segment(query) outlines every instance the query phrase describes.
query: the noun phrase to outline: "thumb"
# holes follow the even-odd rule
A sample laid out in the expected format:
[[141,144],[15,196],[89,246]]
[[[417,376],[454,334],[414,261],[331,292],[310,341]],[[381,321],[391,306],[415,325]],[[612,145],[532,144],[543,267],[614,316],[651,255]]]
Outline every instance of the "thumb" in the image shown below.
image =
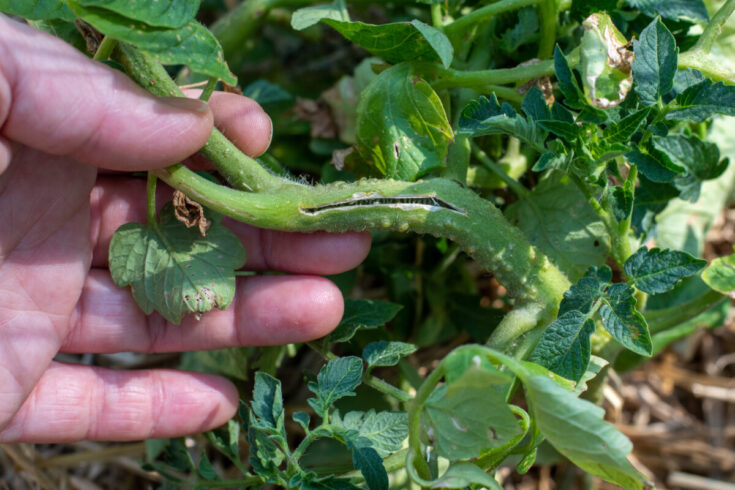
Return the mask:
[[121,73],[86,57],[69,45],[53,37],[0,15],[0,137],[52,154],[69,156],[86,163],[114,170],[139,170],[163,167],[180,161],[202,147],[210,135],[213,125],[212,113],[204,101],[181,98],[155,98],[136,85]]

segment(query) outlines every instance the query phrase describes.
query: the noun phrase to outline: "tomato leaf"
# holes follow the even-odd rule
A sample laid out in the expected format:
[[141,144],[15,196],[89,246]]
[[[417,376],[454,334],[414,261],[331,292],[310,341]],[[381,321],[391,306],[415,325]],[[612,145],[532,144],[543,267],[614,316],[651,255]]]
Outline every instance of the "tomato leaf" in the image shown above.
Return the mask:
[[735,290],[735,253],[727,256],[714,259],[710,265],[706,268],[702,274],[702,278],[707,285],[713,289],[724,294],[729,294]]
[[225,61],[222,48],[212,33],[194,19],[179,28],[167,28],[151,26],[139,21],[133,20],[103,9],[82,7],[79,3],[70,0],[70,5],[80,17],[104,34],[121,41],[129,42],[161,63],[167,65],[183,64],[189,66],[193,71],[219,78],[231,85],[236,85],[237,78],[230,72]]
[[673,20],[690,19],[695,21],[708,22],[709,16],[705,5],[702,0],[626,0],[625,2],[631,7],[638,9],[652,17],[659,15],[662,17]]
[[372,442],[371,447],[375,449],[381,457],[386,457],[392,453],[401,449],[403,442],[408,435],[407,413],[403,412],[376,411],[372,409],[366,412],[354,411],[346,413],[342,418],[336,411],[331,417],[330,424],[345,430],[354,430],[362,437]]
[[[457,133],[475,137],[493,134],[506,134],[518,138],[540,152],[545,152],[544,141],[546,133],[537,126],[532,120],[528,120],[519,114],[507,103],[501,105],[494,93],[489,98],[482,96],[476,100],[469,103],[463,110],[459,121]],[[533,111],[536,115],[543,114],[543,110],[534,102],[533,107],[527,106],[529,111]]]
[[601,298],[603,303],[600,309],[600,314],[604,328],[622,345],[626,348],[642,355],[650,356],[652,351],[651,337],[644,317],[636,308],[636,299],[634,295],[635,291],[632,287],[624,283],[616,283],[609,287],[605,295]]
[[203,313],[215,307],[225,309],[233,300],[235,293],[235,270],[243,266],[246,259],[246,252],[237,236],[219,223],[220,218],[210,212],[209,218],[213,222],[206,236],[202,237],[196,228],[188,228],[175,218],[172,205],[168,203],[161,212],[160,223],[154,226],[129,223],[118,228],[111,241],[109,254],[110,270],[114,281],[119,287],[130,286],[133,296],[146,315],[156,311],[173,324],[179,324],[186,313]]
[[14,15],[32,20],[41,20],[60,19],[71,22],[77,17],[69,7],[64,0],[0,0],[0,11],[9,15]]
[[637,92],[641,104],[648,106],[656,104],[660,97],[668,93],[673,87],[674,77],[677,70],[678,52],[674,37],[660,19],[656,19],[647,26],[641,33],[640,40],[634,41],[635,58],[632,65],[636,94]]
[[667,119],[682,121],[689,120],[699,122],[705,121],[715,114],[735,115],[735,86],[726,85],[721,82],[716,82],[706,79],[696,84],[690,86],[677,96],[671,110],[666,115]]
[[317,376],[317,382],[308,382],[308,388],[316,394],[316,398],[310,398],[306,401],[323,419],[332,403],[344,397],[355,396],[354,390],[360,383],[363,370],[363,364],[361,359],[353,356],[349,356],[330,361],[321,369]]
[[414,75],[411,65],[401,64],[384,71],[379,75],[363,90],[357,110],[357,149],[364,158],[373,163],[384,177],[405,180],[413,180],[444,164],[453,133],[440,99],[428,83]]
[[498,448],[523,432],[518,421],[505,402],[502,390],[497,389],[497,376],[480,368],[470,368],[461,376],[450,384],[437,387],[423,406],[424,430],[430,430],[433,436],[435,448],[438,454],[451,460],[457,460],[475,457],[485,449]]
[[349,22],[327,18],[321,21],[332,27],[349,40],[361,46],[373,55],[381,58],[389,63],[396,64],[405,61],[440,61],[447,69],[451,63],[453,58],[453,49],[449,40],[443,32],[418,20],[378,25],[368,24],[360,22]]
[[538,364],[561,376],[574,381],[579,380],[584,374],[590,361],[590,337],[594,330],[594,320],[578,311],[570,311],[560,316],[544,330],[543,334],[529,360]]
[[604,410],[591,402],[577,398],[574,393],[563,388],[545,376],[532,375],[522,377],[532,416],[541,432],[555,449],[585,471],[628,489],[643,489],[643,477],[626,459],[632,448],[630,441],[612,425],[604,421]]
[[531,199],[519,201],[508,207],[506,216],[521,229],[531,241],[535,245],[542,251],[565,273],[573,280],[582,277],[588,268],[604,262],[609,252],[610,239],[604,224],[575,185],[561,172],[554,172],[539,182],[536,188],[530,193]]
[[698,259],[685,252],[666,249],[662,250],[657,248],[649,249],[645,246],[640,248],[637,252],[627,259],[624,265],[624,270],[630,281],[637,288],[649,294],[659,294],[673,289],[683,278],[691,276],[697,273],[707,264],[706,260]]
[[370,300],[348,300],[345,301],[343,317],[336,329],[326,337],[329,342],[345,342],[351,339],[358,330],[378,328],[394,318],[403,307],[401,305],[384,301]]
[[364,348],[362,356],[367,364],[368,369],[378,366],[392,366],[397,364],[402,357],[409,355],[417,350],[417,346],[407,343],[395,341],[390,342],[386,341],[376,341],[369,344]]
[[156,0],[152,1],[120,0],[75,0],[78,4],[84,7],[96,7],[114,12],[122,16],[139,21],[151,26],[169,27],[176,28],[181,27],[194,19],[200,4],[200,0]]

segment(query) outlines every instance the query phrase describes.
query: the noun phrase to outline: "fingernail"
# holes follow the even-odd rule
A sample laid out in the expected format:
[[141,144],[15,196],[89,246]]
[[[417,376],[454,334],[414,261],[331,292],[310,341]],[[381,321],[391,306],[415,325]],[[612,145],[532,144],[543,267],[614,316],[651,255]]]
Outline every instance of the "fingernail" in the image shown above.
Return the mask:
[[195,112],[206,112],[209,106],[207,102],[203,100],[184,97],[160,97],[159,100],[164,103],[175,108]]
[[273,121],[269,114],[266,113],[267,117],[269,118],[271,131],[270,130],[270,135],[268,143],[266,147],[266,152],[270,147],[273,139],[274,133],[274,128]]

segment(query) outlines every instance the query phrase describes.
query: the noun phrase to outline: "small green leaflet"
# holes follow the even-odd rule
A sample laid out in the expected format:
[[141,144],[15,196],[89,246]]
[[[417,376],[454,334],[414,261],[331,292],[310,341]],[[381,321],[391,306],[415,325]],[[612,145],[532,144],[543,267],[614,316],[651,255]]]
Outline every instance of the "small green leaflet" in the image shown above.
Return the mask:
[[411,181],[444,164],[450,143],[453,139],[452,129],[438,95],[426,81],[414,75],[412,65],[400,64],[383,71],[362,92],[357,111],[357,148],[362,157],[373,164],[384,177]]
[[735,253],[727,256],[714,259],[710,265],[706,268],[702,274],[702,278],[707,285],[713,289],[723,294],[731,294],[735,289]]
[[[475,137],[493,134],[507,134],[518,138],[540,152],[545,152],[544,141],[546,136],[545,132],[539,129],[533,121],[529,120],[518,114],[509,104],[505,103],[501,106],[496,97],[493,93],[489,99],[483,96],[467,105],[462,112],[459,122],[457,133]],[[537,107],[533,107],[537,114],[541,112]]]
[[640,40],[634,42],[635,58],[632,65],[636,93],[638,94],[640,103],[647,106],[656,104],[660,97],[672,90],[675,76],[677,70],[678,52],[674,37],[660,19],[654,19],[641,33]]
[[552,324],[547,327],[529,359],[557,374],[571,380],[577,381],[585,374],[590,358],[590,337],[594,330],[594,319],[578,311],[570,311],[560,316]]
[[672,250],[642,247],[637,252],[627,259],[624,265],[624,270],[630,281],[638,289],[649,294],[659,294],[673,289],[681,279],[694,275],[698,272],[707,264],[706,260],[698,259],[685,252]]
[[75,0],[78,4],[84,7],[96,7],[111,11],[128,18],[139,21],[151,26],[156,26],[174,28],[182,27],[194,19],[199,8],[200,0],[98,0]]
[[114,282],[121,287],[130,286],[134,298],[143,311],[147,314],[157,311],[169,321],[178,325],[186,313],[203,313],[215,307],[225,309],[234,299],[236,282],[234,271],[245,264],[246,252],[237,236],[219,223],[221,218],[210,213],[209,219],[213,222],[206,236],[202,237],[196,228],[187,228],[175,218],[172,205],[168,203],[161,212],[159,224],[153,226],[130,223],[121,226],[114,234],[110,244],[110,271]]
[[636,308],[635,290],[626,283],[616,283],[609,287],[606,294],[601,298],[602,304],[600,308],[600,314],[604,328],[623,346],[632,351],[645,356],[650,356],[652,351],[651,337],[644,317]]
[[537,122],[539,126],[545,130],[550,132],[564,140],[572,143],[583,134],[583,129],[575,123],[556,120],[543,120]]
[[720,153],[716,144],[703,141],[696,137],[677,134],[663,137],[655,135],[652,139],[654,147],[668,159],[666,167],[677,172],[687,170],[699,180],[709,180],[719,177],[727,167],[728,160],[720,160]]
[[610,284],[612,273],[609,267],[605,266],[601,268],[591,267],[588,273],[566,292],[560,306],[559,316],[544,332],[540,341],[530,356],[530,360],[570,380],[577,381],[585,374],[590,358],[590,336],[594,330],[594,316],[599,308],[603,327],[608,331],[615,340],[628,349],[643,355],[651,355],[651,339],[645,319],[636,309],[635,289],[625,283]]
[[681,170],[680,167],[667,168],[667,162],[654,156],[639,150],[634,150],[625,154],[625,158],[632,164],[636,165],[640,173],[651,181],[659,183],[665,183],[673,181]]
[[345,300],[345,305],[343,317],[336,329],[326,337],[329,342],[345,342],[351,339],[358,330],[365,329],[373,329],[381,326],[392,320],[403,307],[399,304],[375,300],[349,300]]
[[543,93],[539,88],[534,86],[528,92],[524,97],[521,104],[521,108],[524,113],[529,119],[534,121],[551,119],[551,114]]
[[598,267],[594,266],[589,268],[584,276],[566,292],[560,305],[559,316],[561,316],[568,312],[577,311],[586,314],[590,312],[596,299],[603,293],[612,280],[612,270],[607,266]]
[[293,29],[299,31],[312,26],[324,19],[329,19],[349,22],[349,13],[342,7],[345,3],[336,0],[328,4],[315,5],[298,9],[292,14],[291,21],[291,25]]
[[259,371],[255,373],[255,382],[253,392],[253,398],[251,404],[253,412],[265,428],[280,432],[284,430],[284,415],[283,400],[280,381],[276,378]]
[[516,372],[523,382],[533,419],[542,433],[554,448],[584,470],[627,489],[643,489],[643,477],[626,459],[632,448],[630,441],[612,425],[604,421],[604,410],[588,401],[577,398],[574,393],[563,388],[545,376],[533,375],[526,375]]
[[350,441],[346,441],[349,449],[351,450],[354,467],[362,473],[369,490],[388,490],[389,486],[389,482],[387,473],[383,465],[383,461],[374,448],[370,447],[353,446]]
[[715,114],[721,114],[735,116],[735,86],[726,85],[721,82],[716,82],[706,79],[696,84],[688,87],[676,97],[675,104],[671,104],[672,109],[665,115],[667,119],[682,121],[690,120],[698,122],[705,121]]
[[616,143],[627,143],[630,139],[638,130],[647,117],[650,112],[650,108],[644,108],[625,117],[617,123],[613,122],[606,127],[603,132],[603,137],[607,143],[611,144]]
[[453,48],[449,40],[443,32],[418,20],[378,25],[368,24],[360,22],[348,22],[331,18],[320,20],[335,29],[347,39],[361,46],[373,55],[381,58],[390,64],[396,64],[406,61],[440,61],[447,69],[451,63],[453,58]]
[[402,357],[409,355],[417,350],[417,346],[407,343],[394,341],[390,342],[386,341],[376,341],[369,344],[364,348],[362,356],[367,364],[367,369],[369,370],[377,366],[392,366],[397,364]]
[[566,58],[564,54],[557,44],[554,51],[554,66],[559,88],[565,97],[564,102],[566,105],[574,109],[582,109],[586,104],[585,97],[577,82]]
[[216,480],[219,476],[214,468],[211,463],[205,451],[200,458],[199,463],[197,468],[197,472],[200,476],[206,480]]
[[366,438],[372,443],[371,447],[375,449],[381,457],[385,457],[402,448],[402,444],[408,435],[407,413],[403,412],[390,412],[386,411],[376,412],[372,409],[367,412],[350,411],[342,417],[335,411],[330,420],[330,424],[346,430],[353,430],[358,432],[360,436]]
[[497,389],[497,377],[481,368],[470,368],[461,376],[451,383],[436,388],[424,405],[422,417],[425,431],[431,430],[434,441],[434,446],[438,454],[451,460],[457,460],[475,457],[484,450],[501,447],[514,437],[522,433],[518,420],[505,402],[503,392]]
[[501,39],[500,48],[507,53],[515,53],[520,47],[533,41],[538,35],[538,30],[539,26],[538,17],[536,11],[533,7],[523,7],[518,12],[518,23],[501,34]]
[[292,419],[297,423],[303,428],[306,433],[309,429],[310,420],[310,416],[307,412],[297,411],[292,414]]
[[253,82],[243,89],[243,95],[256,101],[264,110],[270,114],[274,114],[284,110],[292,106],[295,102],[295,97],[277,84],[268,81],[263,79],[260,79]]
[[308,388],[316,394],[316,398],[310,398],[306,401],[323,419],[332,403],[344,397],[355,396],[354,389],[360,384],[363,371],[363,364],[360,358],[352,356],[347,356],[328,362],[320,371],[317,376],[317,382],[308,382]]
[[622,186],[613,186],[611,192],[613,212],[615,218],[619,223],[630,218],[633,210],[635,182],[631,180],[626,180]]
[[71,22],[77,17],[74,14],[69,8],[65,1],[61,0],[0,0],[0,12],[33,20],[41,20],[62,19]]
[[[205,433],[208,440],[215,448],[235,463],[240,469],[241,465],[238,465],[240,459],[239,452],[239,441],[241,426],[235,419],[231,419],[226,425],[211,431]],[[241,408],[246,408],[246,406],[241,400],[240,404]],[[242,414],[247,418],[246,412]]]
[[181,64],[189,66],[193,71],[219,78],[231,85],[236,85],[237,78],[230,72],[225,61],[222,48],[213,33],[193,19],[180,28],[168,28],[156,27],[118,15],[109,11],[97,8],[86,8],[70,0],[71,7],[80,17],[104,34],[116,39],[134,44],[138,49],[153,57],[162,64],[170,65]]
[[652,17],[659,15],[665,18],[673,20],[690,19],[695,21],[706,22],[710,19],[703,0],[626,0],[625,3],[631,7],[639,10]]

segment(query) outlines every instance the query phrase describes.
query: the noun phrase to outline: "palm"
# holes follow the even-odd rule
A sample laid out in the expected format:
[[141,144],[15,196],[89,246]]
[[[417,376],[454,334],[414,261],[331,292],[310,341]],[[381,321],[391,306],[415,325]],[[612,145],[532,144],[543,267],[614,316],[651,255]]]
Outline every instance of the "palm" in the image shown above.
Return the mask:
[[3,245],[3,259],[0,289],[6,295],[2,302],[3,340],[0,344],[0,382],[3,392],[0,402],[0,427],[4,426],[17,410],[46,369],[68,334],[73,314],[88,272],[91,258],[89,223],[89,196],[95,179],[96,169],[59,157],[52,157],[22,146],[0,181],[0,208],[7,211],[0,214],[0,240]]

